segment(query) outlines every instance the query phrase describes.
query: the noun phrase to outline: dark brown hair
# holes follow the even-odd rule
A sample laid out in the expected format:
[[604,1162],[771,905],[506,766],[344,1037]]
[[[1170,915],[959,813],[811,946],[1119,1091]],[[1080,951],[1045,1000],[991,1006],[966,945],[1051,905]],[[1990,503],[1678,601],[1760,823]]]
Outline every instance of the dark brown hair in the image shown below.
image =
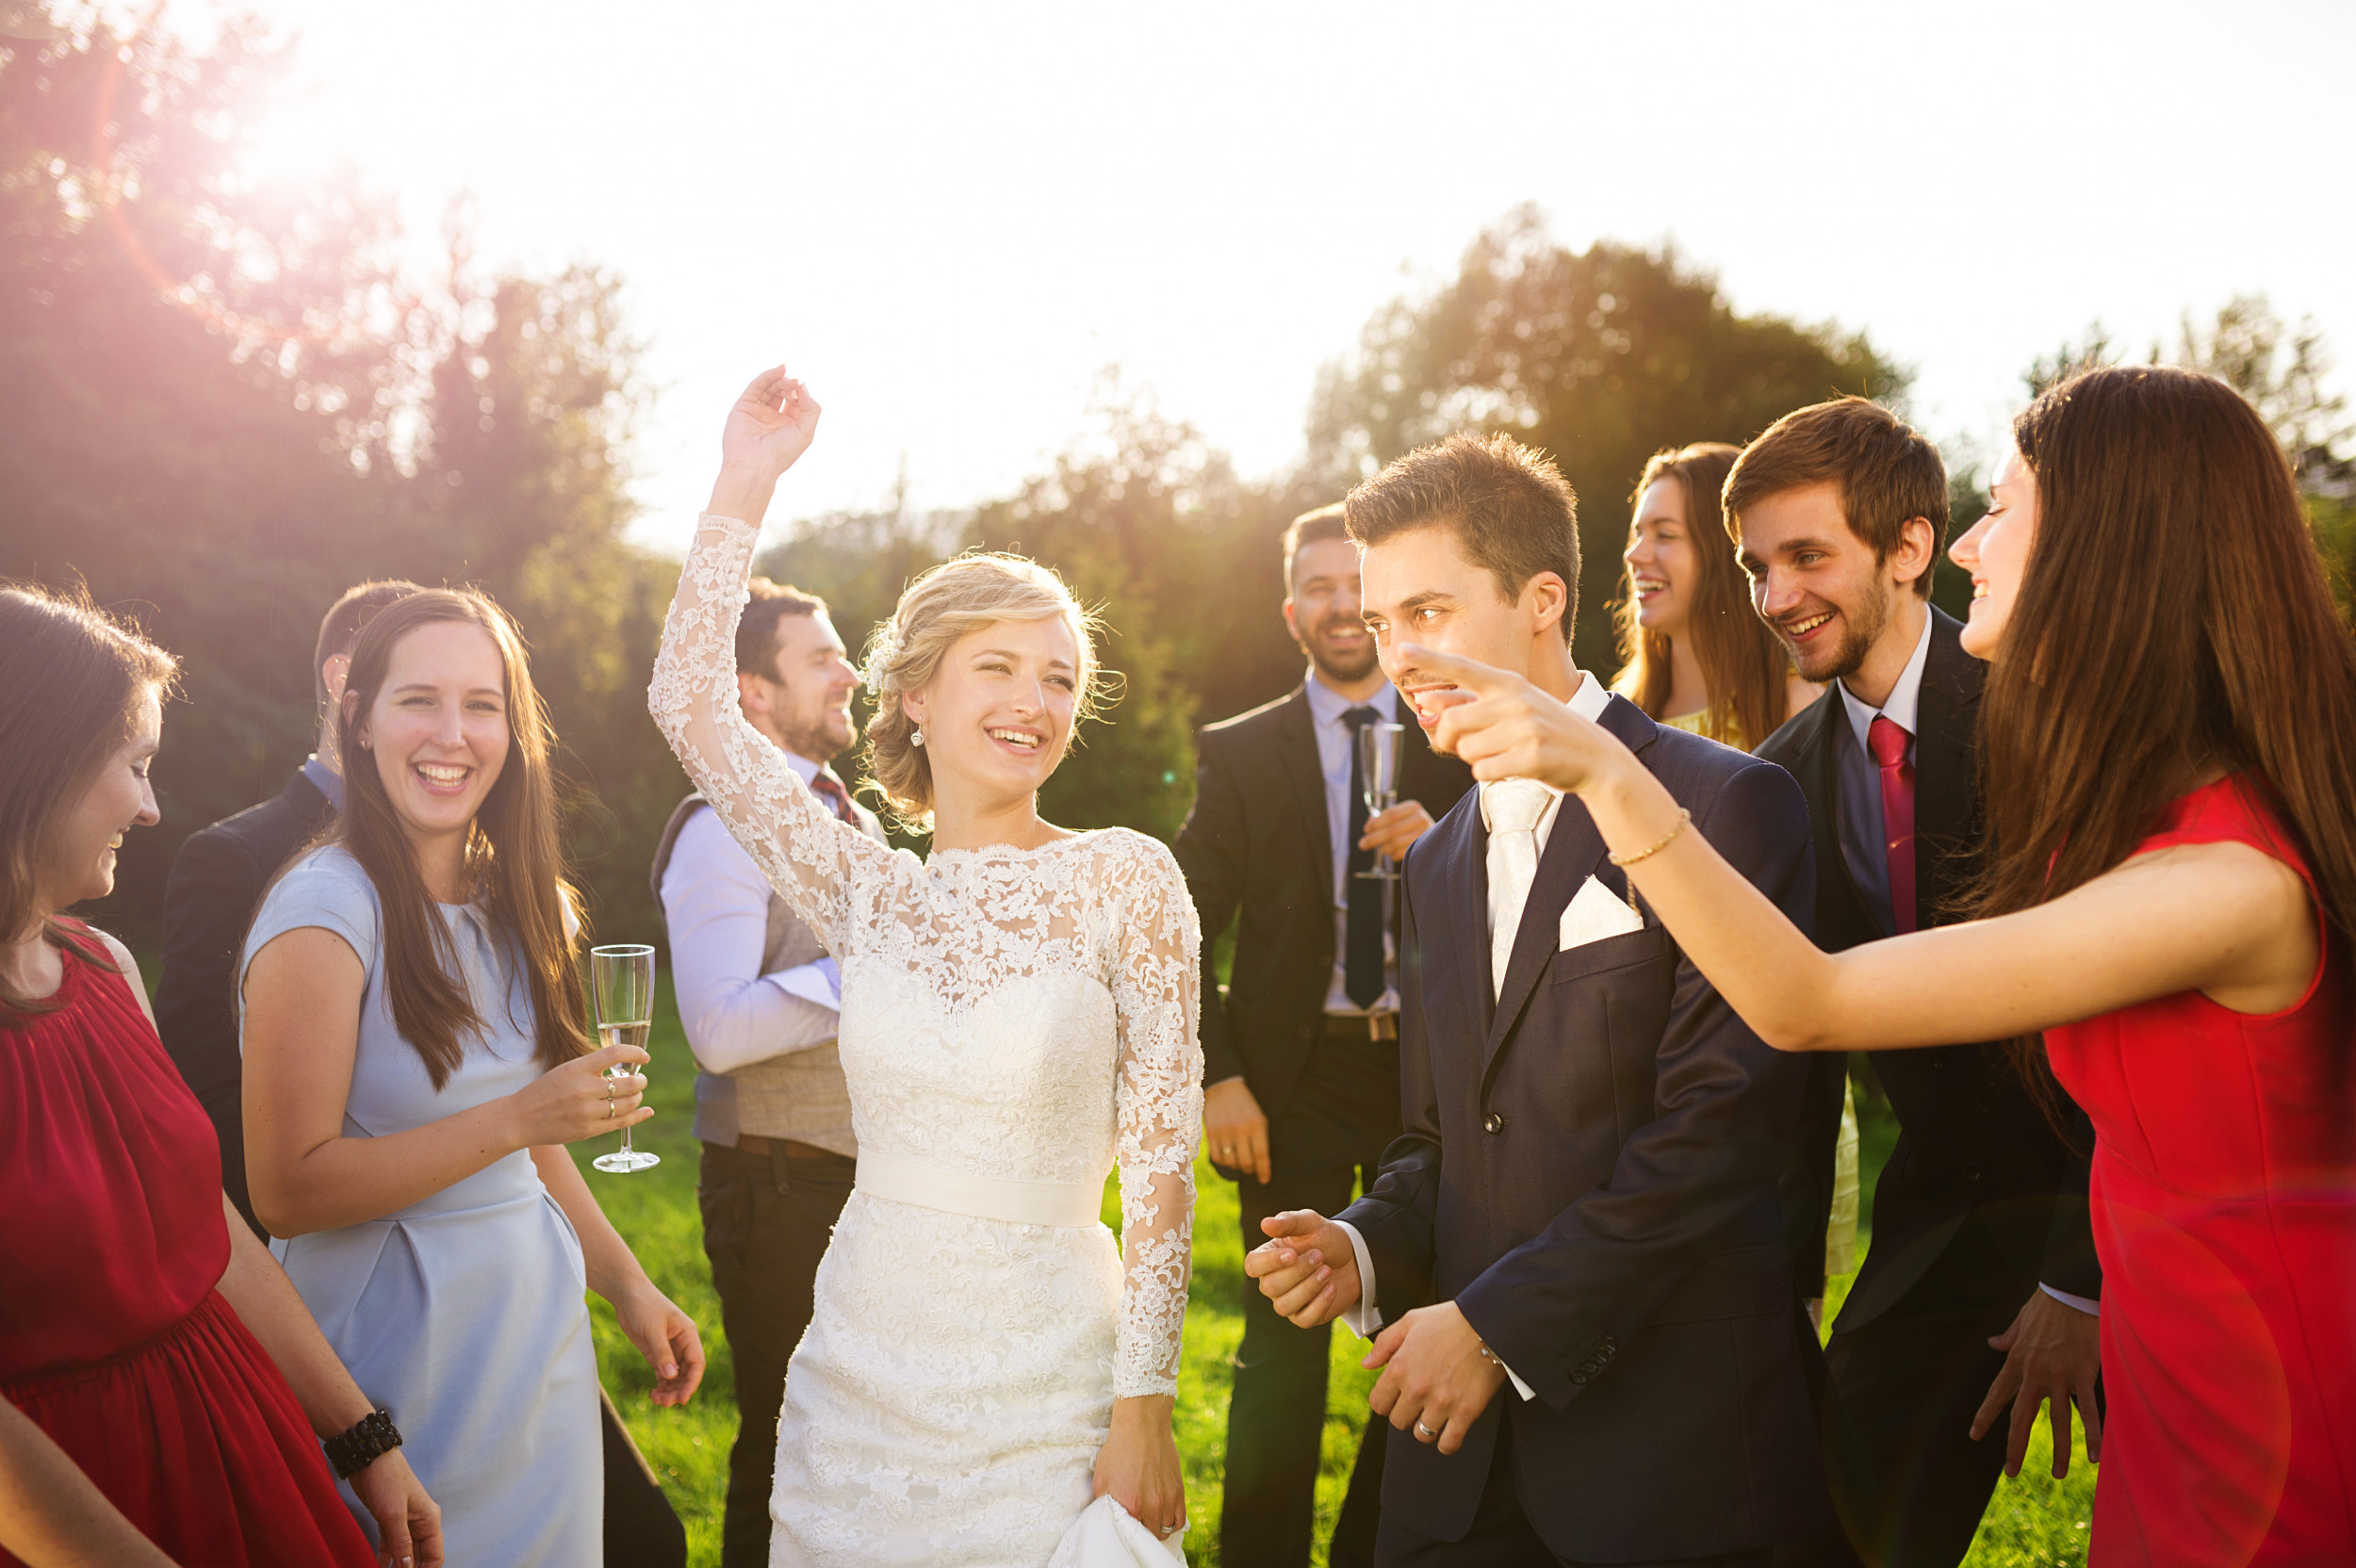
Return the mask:
[[739,620],[735,644],[736,669],[741,673],[756,674],[774,680],[777,678],[777,638],[779,622],[786,616],[810,616],[828,612],[825,600],[788,585],[782,585],[763,577],[754,577],[748,583],[750,597]]
[[349,851],[373,882],[381,909],[386,994],[399,1033],[417,1050],[438,1091],[463,1059],[466,1035],[483,1029],[483,1016],[459,977],[457,956],[371,755],[351,743],[384,686],[397,645],[423,626],[462,621],[481,627],[497,647],[503,668],[510,745],[503,766],[469,829],[466,868],[496,927],[513,938],[530,985],[539,1060],[550,1068],[589,1051],[584,1002],[565,918],[577,901],[564,875],[556,795],[549,761],[552,739],[519,636],[510,618],[485,594],[463,590],[420,590],[380,611],[362,631],[354,647],[338,736],[346,801],[325,841]]
[[1345,502],[1336,502],[1301,514],[1290,523],[1281,538],[1284,579],[1288,594],[1293,583],[1295,560],[1300,549],[1306,545],[1333,541],[1347,541],[1350,537],[1345,521]]
[[377,580],[349,588],[321,618],[312,666],[315,684],[315,698],[324,717],[328,694],[323,670],[330,658],[351,655],[362,628],[380,611],[399,599],[420,590],[420,585],[405,580]]
[[1452,535],[1466,559],[1490,573],[1507,602],[1515,602],[1532,577],[1551,571],[1564,582],[1568,602],[1559,629],[1566,645],[1571,641],[1576,617],[1579,563],[1575,495],[1550,457],[1500,433],[1484,438],[1460,434],[1406,454],[1351,491],[1344,505],[1349,536],[1364,547],[1424,527],[1442,527]]
[[[41,938],[73,958],[116,972],[103,951],[73,932],[41,906],[62,824],[116,749],[123,744],[147,694],[168,695],[178,674],[176,661],[132,628],[103,613],[81,591],[66,596],[30,584],[0,586],[0,940],[12,941],[38,921]],[[0,986],[0,1028],[19,1027],[58,1007],[53,1000],[18,997]]]
[[[1790,656],[1779,640],[1753,610],[1745,576],[1724,526],[1719,495],[1740,449],[1725,443],[1703,443],[1658,452],[1649,460],[1630,497],[1631,514],[1651,485],[1666,479],[1679,483],[1685,497],[1686,532],[1697,563],[1686,632],[1708,695],[1701,732],[1712,739],[1756,748],[1788,718]],[[1672,638],[1641,626],[1631,573],[1615,612],[1620,653],[1625,662],[1620,683],[1644,713],[1664,719],[1672,682]]]
[[2221,379],[2180,368],[2141,365],[2094,369],[2053,386],[2016,419],[2013,436],[2037,482],[2037,523],[2028,561],[1981,704],[1988,858],[1974,912],[1998,916],[2057,897],[2118,866],[2151,830],[2169,803],[2213,767],[2250,775],[2278,808],[2314,871],[2328,920],[2344,938],[2356,931],[2356,647],[2331,599],[2324,566],[2282,451],[2259,415]]
[[[1742,512],[1768,497],[1829,481],[1838,486],[1843,516],[1852,532],[1883,561],[1900,545],[1906,522],[1921,516],[1933,526],[1933,565],[1944,544],[1950,514],[1946,470],[1936,446],[1883,407],[1864,398],[1847,397],[1796,410],[1777,420],[1742,450],[1724,485],[1723,502],[1726,529],[1740,546]],[[1936,571],[1927,567],[1911,585],[1919,596],[1928,597]]]

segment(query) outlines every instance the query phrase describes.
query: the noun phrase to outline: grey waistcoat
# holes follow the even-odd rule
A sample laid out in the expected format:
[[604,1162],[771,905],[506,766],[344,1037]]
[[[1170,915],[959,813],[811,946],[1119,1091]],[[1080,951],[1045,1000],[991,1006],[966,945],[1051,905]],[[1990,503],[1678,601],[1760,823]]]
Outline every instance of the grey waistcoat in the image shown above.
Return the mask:
[[[836,1043],[830,1042],[754,1063],[724,1074],[698,1069],[694,1133],[705,1141],[732,1148],[741,1134],[794,1139],[848,1156],[857,1156],[849,1099]],[[768,901],[761,972],[772,973],[815,961],[826,952],[814,933],[773,890]],[[692,813],[708,806],[700,793],[691,793],[675,808],[661,838],[650,874],[659,908],[662,903],[662,883],[679,831]],[[872,813],[855,807],[867,832],[881,841],[884,835]]]

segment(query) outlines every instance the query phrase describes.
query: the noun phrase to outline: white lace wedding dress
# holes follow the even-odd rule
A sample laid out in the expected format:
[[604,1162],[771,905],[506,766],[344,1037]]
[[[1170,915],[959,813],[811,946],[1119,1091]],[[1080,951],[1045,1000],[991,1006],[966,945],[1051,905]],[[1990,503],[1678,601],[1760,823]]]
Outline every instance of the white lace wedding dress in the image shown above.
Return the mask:
[[[840,1040],[859,1151],[858,1180],[816,1277],[814,1316],[790,1364],[776,1462],[772,1565],[910,1564],[1044,1568],[1090,1499],[1092,1471],[1116,1396],[1173,1394],[1190,1265],[1192,1168],[1201,1107],[1197,918],[1172,855],[1159,842],[1121,828],[1088,833],[1034,849],[937,850],[924,862],[841,825],[739,712],[733,648],[756,531],[742,521],[703,517],[667,623],[649,696],[653,714],[702,793],[840,963],[843,996]],[[1097,1218],[1104,1176],[1119,1160],[1122,1245]]]

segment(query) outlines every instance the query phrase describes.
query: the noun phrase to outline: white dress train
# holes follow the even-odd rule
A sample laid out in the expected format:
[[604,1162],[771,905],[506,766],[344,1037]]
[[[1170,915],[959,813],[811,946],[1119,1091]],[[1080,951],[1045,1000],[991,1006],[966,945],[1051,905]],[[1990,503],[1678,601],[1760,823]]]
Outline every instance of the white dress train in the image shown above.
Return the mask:
[[[816,1276],[814,1316],[789,1366],[773,1492],[773,1568],[910,1564],[1023,1568],[1100,1560],[1104,1543],[1137,1540],[1089,1511],[1092,1471],[1116,1396],[1174,1394],[1188,1277],[1200,1090],[1198,923],[1175,858],[1159,841],[1121,828],[1087,833],[1032,849],[937,850],[924,862],[843,825],[738,711],[733,648],[756,531],[741,520],[703,517],[666,625],[649,697],[653,714],[702,793],[842,966],[841,1048],[859,1151],[857,1184]],[[1098,1218],[1104,1180],[1118,1162],[1122,1226],[1119,1244]]]

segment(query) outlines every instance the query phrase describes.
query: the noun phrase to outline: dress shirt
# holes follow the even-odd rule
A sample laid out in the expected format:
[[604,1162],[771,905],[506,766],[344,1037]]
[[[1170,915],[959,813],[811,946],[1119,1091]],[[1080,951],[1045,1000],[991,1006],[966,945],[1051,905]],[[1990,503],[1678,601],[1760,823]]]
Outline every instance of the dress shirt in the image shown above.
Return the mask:
[[[1932,632],[1931,617],[1925,609],[1922,629],[1914,650],[1884,704],[1878,710],[1858,699],[1843,680],[1834,682],[1846,716],[1847,745],[1835,742],[1841,849],[1853,881],[1885,937],[1897,934],[1890,898],[1880,776],[1867,742],[1873,719],[1885,715],[1907,733],[1906,761],[1917,762],[1919,740],[1919,696]],[[2099,1315],[2100,1301],[2064,1292],[2040,1282],[2041,1292],[2089,1315]]]
[[314,753],[307,757],[301,770],[303,776],[319,791],[332,810],[339,814],[343,808],[344,782],[341,775]]
[[1399,722],[1397,691],[1387,682],[1361,703],[1333,692],[1313,669],[1305,683],[1323,776],[1333,878],[1334,964],[1324,1009],[1326,1013],[1362,1017],[1369,1013],[1395,1013],[1399,1007],[1396,937],[1392,927],[1390,899],[1395,883],[1383,883],[1385,989],[1372,1008],[1362,1008],[1348,996],[1345,976],[1347,954],[1347,915],[1350,886],[1349,859],[1356,845],[1347,831],[1350,814],[1353,731],[1343,716],[1360,705],[1374,709],[1383,722]]
[[[1383,1321],[1370,1255],[1357,1228],[1345,1221],[1337,1221],[1350,1240],[1361,1286],[1359,1305],[1341,1315],[1340,1320],[1362,1339],[1371,1339],[1380,1331]],[[1596,679],[1583,672],[1568,704],[1572,711],[1592,722],[1598,721],[1612,695]],[[1489,885],[1492,890],[1489,913],[1493,932],[1508,918],[1517,931],[1526,906],[1527,891],[1522,894],[1523,908],[1502,909],[1496,890],[1498,884],[1497,845],[1493,840],[1488,846]],[[1535,825],[1534,837],[1541,860],[1559,813],[1563,792],[1546,786],[1552,797]],[[1534,1390],[1500,1362],[1501,1368],[1520,1397],[1526,1401],[1534,1397]],[[1480,785],[1484,830],[1488,825],[1486,783]]]
[[[719,1073],[832,1041],[839,1032],[839,1010],[810,998],[841,993],[835,966],[829,958],[766,975],[760,972],[772,890],[756,864],[713,811],[696,811],[680,826],[662,884],[675,988],[685,1031],[699,1067]],[[819,765],[788,752],[785,760],[806,785],[818,773]]]
[[1906,761],[1916,762],[1920,692],[1933,625],[1925,606],[1922,632],[1910,657],[1882,707],[1870,707],[1851,692],[1845,680],[1834,681],[1846,715],[1849,745],[1835,740],[1835,763],[1839,783],[1839,831],[1841,854],[1857,888],[1886,938],[1897,932],[1890,899],[1880,773],[1867,743],[1873,718],[1887,716],[1908,735]]

